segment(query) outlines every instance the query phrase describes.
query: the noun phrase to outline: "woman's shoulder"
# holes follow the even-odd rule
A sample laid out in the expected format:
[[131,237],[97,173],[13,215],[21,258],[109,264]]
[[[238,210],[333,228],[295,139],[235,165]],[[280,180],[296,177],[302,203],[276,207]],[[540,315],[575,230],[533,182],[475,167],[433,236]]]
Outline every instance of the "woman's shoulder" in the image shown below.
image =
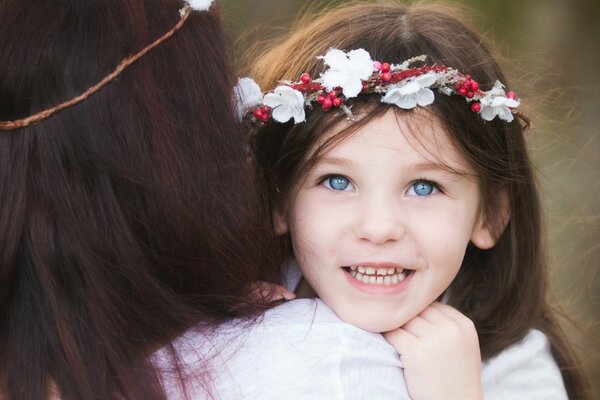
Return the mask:
[[[236,321],[222,326],[212,340],[224,343],[237,343],[244,346],[244,353],[253,359],[285,356],[287,360],[294,358],[304,361],[302,365],[307,366],[306,359],[315,356],[322,360],[316,365],[326,365],[323,360],[324,352],[342,362],[349,362],[376,352],[392,361],[395,365],[399,365],[399,358],[394,348],[380,335],[362,330],[341,320],[334,311],[319,299],[299,299],[284,303],[266,312],[255,322],[247,323]],[[281,363],[289,364],[286,360]]]
[[483,363],[482,370],[482,377],[486,399],[544,399],[551,400],[568,399],[560,370],[552,354],[549,342],[545,334],[538,330],[531,330],[521,341],[507,348],[499,354]]
[[[379,400],[408,398],[397,353],[380,335],[363,331],[342,321],[326,304],[319,300],[300,299],[284,303],[266,312],[257,321],[233,321],[221,326],[209,336],[198,330],[189,331],[175,346],[179,349],[184,349],[182,357],[186,366],[200,365],[199,358],[210,360],[211,382],[213,394],[220,399],[278,399],[283,398],[306,399],[355,399],[372,397],[373,392]],[[379,382],[375,389],[371,383],[375,381]]]

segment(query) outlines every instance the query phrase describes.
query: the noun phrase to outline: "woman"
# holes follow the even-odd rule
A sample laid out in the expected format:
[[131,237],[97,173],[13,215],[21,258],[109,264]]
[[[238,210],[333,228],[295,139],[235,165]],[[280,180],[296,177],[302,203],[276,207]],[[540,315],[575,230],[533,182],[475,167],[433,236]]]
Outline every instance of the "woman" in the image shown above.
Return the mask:
[[[201,321],[208,326],[241,315],[252,315],[264,302],[247,300],[251,284],[259,279],[277,281],[276,270],[264,256],[271,239],[262,227],[255,194],[246,166],[243,140],[230,107],[232,79],[219,17],[209,10],[210,1],[193,1],[188,4],[174,0],[143,1],[48,0],[7,0],[0,2],[0,184],[0,398],[21,399],[106,399],[110,398],[147,399],[165,398],[158,371],[149,356],[162,347],[173,370],[179,370],[179,356],[169,348],[170,341]],[[195,383],[205,383],[205,375],[198,375]]]

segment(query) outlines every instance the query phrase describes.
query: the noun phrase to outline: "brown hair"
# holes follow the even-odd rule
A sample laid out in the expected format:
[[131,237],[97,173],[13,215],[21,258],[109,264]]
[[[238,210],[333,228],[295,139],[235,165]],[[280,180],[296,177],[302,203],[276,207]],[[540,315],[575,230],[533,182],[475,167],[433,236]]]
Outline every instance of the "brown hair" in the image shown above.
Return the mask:
[[[487,123],[471,111],[460,96],[437,95],[433,106],[417,111],[430,113],[446,127],[451,140],[477,173],[485,215],[497,237],[497,244],[489,250],[481,250],[470,244],[459,273],[449,290],[449,303],[473,320],[478,332],[483,359],[488,359],[520,340],[532,329],[538,329],[547,334],[571,398],[589,399],[584,375],[548,301],[547,265],[544,252],[541,207],[532,166],[527,153],[522,127],[517,119],[510,123],[497,119]],[[438,5],[418,4],[407,6],[391,2],[373,4],[344,5],[338,8],[302,19],[290,37],[277,43],[258,56],[250,75],[258,78],[262,88],[271,89],[282,79],[297,80],[303,71],[317,77],[323,70],[322,60],[316,59],[330,48],[347,50],[362,48],[368,51],[375,61],[398,63],[421,54],[428,55],[428,64],[447,65],[472,76],[488,91],[497,79],[506,84],[507,80],[482,37],[463,22],[452,9]],[[268,208],[278,207],[321,153],[352,132],[344,131],[322,145],[319,140],[323,133],[345,117],[341,112],[324,112],[318,107],[307,111],[307,123],[295,125],[291,121],[285,124],[267,123],[257,133],[254,144],[258,175],[266,186]],[[390,106],[379,102],[379,95],[362,95],[348,102],[355,114],[365,115],[351,130],[383,114]],[[511,219],[505,229],[497,212],[502,191],[507,194]],[[413,112],[395,109],[400,118]]]
[[[264,257],[272,239],[261,215],[246,158],[245,138],[233,115],[231,103],[232,76],[220,20],[214,12],[194,12],[179,31],[85,101],[34,125],[0,135],[0,398],[39,399],[51,397],[55,387],[62,399],[164,399],[157,369],[148,359],[151,354],[200,321],[211,325],[241,314],[250,283],[258,279],[278,281],[277,266]],[[120,61],[147,45],[176,25],[183,2],[175,0],[143,1],[47,0],[4,0],[0,4],[0,120],[17,120],[76,96],[111,72]],[[261,305],[251,303],[243,311],[249,313]]]

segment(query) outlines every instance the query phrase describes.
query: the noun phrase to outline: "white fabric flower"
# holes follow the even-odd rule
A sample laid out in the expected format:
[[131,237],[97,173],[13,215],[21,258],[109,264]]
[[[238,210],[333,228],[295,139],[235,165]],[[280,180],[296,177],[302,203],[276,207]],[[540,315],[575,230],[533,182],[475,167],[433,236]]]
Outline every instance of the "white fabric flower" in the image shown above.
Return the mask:
[[329,69],[321,74],[323,84],[327,90],[331,90],[337,87],[341,87],[346,98],[356,97],[362,89],[362,81],[369,79],[373,72],[373,62],[368,52],[363,49],[359,49],[353,50],[347,53],[337,49],[330,49],[322,58],[329,67]]
[[305,121],[305,113],[304,106],[305,100],[302,93],[288,86],[278,86],[273,92],[265,95],[263,103],[272,108],[272,118],[278,122],[284,123],[293,118],[296,124]]
[[504,85],[500,82],[496,81],[493,88],[488,91],[480,100],[481,106],[480,116],[487,121],[491,121],[497,116],[501,119],[509,122],[513,121],[514,117],[510,108],[514,108],[518,107],[520,103],[518,100],[505,97]]
[[381,102],[392,104],[404,109],[411,109],[417,106],[426,106],[432,104],[434,101],[434,93],[429,87],[436,82],[436,73],[430,72],[419,76],[407,83],[401,85],[395,86],[390,85],[390,87],[385,95],[381,100]]
[[188,0],[187,2],[190,7],[194,10],[199,11],[204,11],[208,10],[211,5],[213,1],[214,0]]
[[483,119],[487,121],[491,121],[497,116],[501,119],[507,122],[513,121],[514,117],[511,108],[515,108],[519,106],[520,102],[517,100],[505,97],[503,96],[486,96],[480,100],[482,106],[481,109],[480,114]]
[[259,86],[253,79],[245,77],[239,79],[237,84],[234,88],[234,97],[237,113],[240,120],[243,118],[244,114],[254,107],[262,103],[263,99],[263,95]]

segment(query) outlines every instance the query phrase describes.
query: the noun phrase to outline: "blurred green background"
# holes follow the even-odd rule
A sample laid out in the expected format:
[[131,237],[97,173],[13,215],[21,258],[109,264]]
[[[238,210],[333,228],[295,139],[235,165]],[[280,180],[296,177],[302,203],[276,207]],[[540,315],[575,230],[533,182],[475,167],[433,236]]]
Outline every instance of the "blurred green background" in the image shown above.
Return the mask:
[[[496,44],[496,48],[506,59],[505,66],[511,78],[509,86],[519,94],[534,124],[528,138],[534,161],[538,169],[547,219],[548,250],[552,268],[552,283],[555,295],[562,308],[588,335],[565,323],[565,327],[581,356],[593,387],[594,398],[600,399],[600,146],[600,0],[453,0],[445,3],[467,5],[472,11],[466,18]],[[259,2],[247,0],[221,0],[225,23],[240,55],[251,42],[275,37],[287,31],[297,15],[308,3],[313,8],[326,7],[343,1],[264,0]],[[243,73],[244,65],[237,66]]]

